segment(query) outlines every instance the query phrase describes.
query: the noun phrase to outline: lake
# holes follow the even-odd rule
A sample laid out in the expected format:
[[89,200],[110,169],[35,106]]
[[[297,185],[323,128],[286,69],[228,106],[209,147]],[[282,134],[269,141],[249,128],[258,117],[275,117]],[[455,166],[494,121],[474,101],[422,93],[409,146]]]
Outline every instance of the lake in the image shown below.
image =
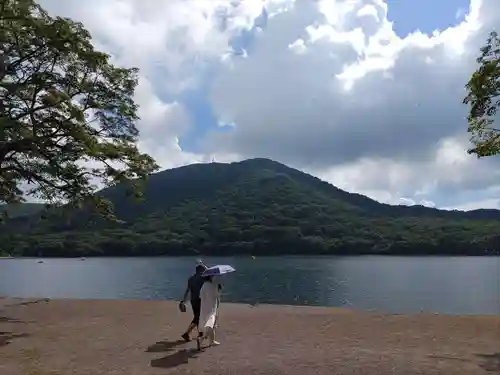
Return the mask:
[[[422,311],[452,314],[500,314],[500,257],[396,257],[374,256],[348,257],[315,257],[262,257],[254,259],[247,257],[224,258],[206,257],[202,260],[208,264],[231,264],[237,269],[236,273],[224,277],[224,290],[223,301],[231,302],[318,305],[397,313]],[[162,257],[158,258],[89,258],[85,260],[75,259],[43,259],[43,264],[37,259],[0,259],[0,296],[28,297],[120,299],[181,299],[187,278],[192,273],[196,263],[195,258],[183,257],[176,258]]]

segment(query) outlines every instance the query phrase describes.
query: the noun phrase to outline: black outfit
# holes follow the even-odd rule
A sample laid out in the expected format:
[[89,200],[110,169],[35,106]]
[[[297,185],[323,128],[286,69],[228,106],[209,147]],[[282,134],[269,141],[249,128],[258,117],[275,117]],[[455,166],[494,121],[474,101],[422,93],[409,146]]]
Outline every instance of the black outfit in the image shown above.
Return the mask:
[[200,317],[201,309],[201,305],[200,292],[205,280],[201,275],[195,274],[189,278],[188,282],[188,286],[190,295],[190,301],[193,313],[193,318],[192,323],[198,325]]

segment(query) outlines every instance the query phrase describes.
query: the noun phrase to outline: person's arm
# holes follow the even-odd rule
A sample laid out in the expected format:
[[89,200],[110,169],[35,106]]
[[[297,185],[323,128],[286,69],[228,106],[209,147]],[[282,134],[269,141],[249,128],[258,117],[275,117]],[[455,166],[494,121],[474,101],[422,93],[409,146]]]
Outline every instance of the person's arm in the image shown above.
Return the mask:
[[183,298],[181,302],[184,303],[186,302],[189,292],[189,281],[185,291]]

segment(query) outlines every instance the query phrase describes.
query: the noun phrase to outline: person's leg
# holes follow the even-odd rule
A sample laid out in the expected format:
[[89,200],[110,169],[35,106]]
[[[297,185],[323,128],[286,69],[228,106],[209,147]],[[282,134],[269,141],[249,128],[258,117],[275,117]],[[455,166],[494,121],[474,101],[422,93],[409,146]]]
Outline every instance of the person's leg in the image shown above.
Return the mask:
[[220,301],[221,300],[217,299],[217,307],[216,311],[214,324],[212,337],[213,341],[212,340],[212,345],[220,345],[220,342],[216,341],[215,337],[215,333],[217,329],[219,326],[219,311]]
[[209,346],[216,346],[221,344],[219,342],[215,340],[215,327],[211,328],[207,328],[207,337],[209,341]]
[[191,322],[187,329],[185,333],[180,336],[187,342],[191,341],[190,340],[190,335],[192,331],[197,325],[192,322]]
[[190,341],[190,335],[193,330],[198,327],[200,317],[201,303],[201,302],[198,298],[198,300],[191,300],[191,306],[193,313],[193,319],[185,333],[181,336],[186,342]]
[[188,327],[188,328],[185,333],[181,335],[182,338],[187,342],[189,342],[191,340],[190,335],[193,330],[197,327],[198,323],[194,321],[196,320],[194,318],[193,320]]
[[201,345],[204,338],[204,333],[198,326],[198,330],[199,332],[197,338],[197,348],[199,352],[201,349]]

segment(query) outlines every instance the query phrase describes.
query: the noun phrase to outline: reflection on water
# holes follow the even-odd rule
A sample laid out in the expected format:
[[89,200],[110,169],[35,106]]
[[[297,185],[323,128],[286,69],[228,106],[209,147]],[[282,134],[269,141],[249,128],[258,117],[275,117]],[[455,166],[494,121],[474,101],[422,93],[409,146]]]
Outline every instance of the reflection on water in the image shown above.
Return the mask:
[[[458,314],[500,314],[500,257],[368,257],[333,257],[207,258],[202,259],[208,264],[232,264],[238,272],[224,277],[224,300],[229,302],[322,305],[393,312],[408,312],[425,311]],[[180,299],[184,290],[187,276],[194,270],[195,258],[90,258],[85,260],[77,259],[45,259],[44,263],[38,263],[38,259],[10,259],[0,260],[0,295],[26,297],[109,298],[156,299]]]

